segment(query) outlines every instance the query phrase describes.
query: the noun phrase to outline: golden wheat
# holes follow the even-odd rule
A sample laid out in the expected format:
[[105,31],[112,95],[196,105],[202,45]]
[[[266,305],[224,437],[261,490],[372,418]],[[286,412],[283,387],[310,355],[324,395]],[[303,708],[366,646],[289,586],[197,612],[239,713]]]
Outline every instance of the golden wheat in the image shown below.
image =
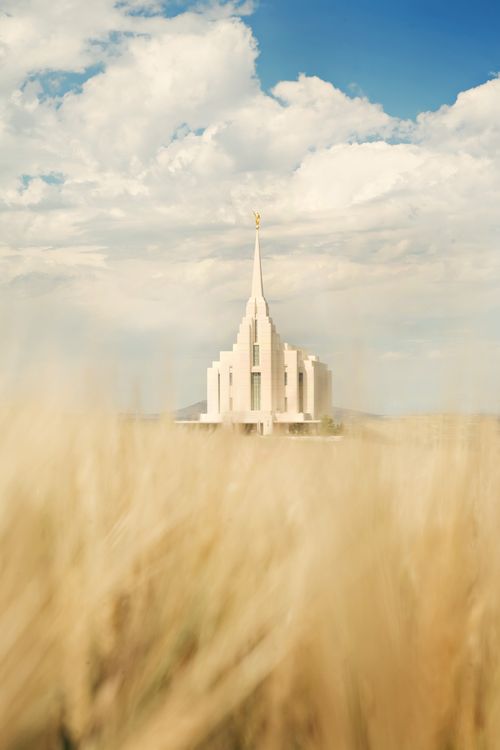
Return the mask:
[[201,434],[174,427],[168,420],[151,423],[124,419],[102,412],[68,416],[51,405],[4,406],[0,415],[0,536],[2,562],[0,588],[0,747],[12,749],[156,750],[261,748],[405,750],[495,748],[500,744],[500,442],[496,422],[450,420],[374,424],[347,435],[342,442],[252,438],[221,433]]

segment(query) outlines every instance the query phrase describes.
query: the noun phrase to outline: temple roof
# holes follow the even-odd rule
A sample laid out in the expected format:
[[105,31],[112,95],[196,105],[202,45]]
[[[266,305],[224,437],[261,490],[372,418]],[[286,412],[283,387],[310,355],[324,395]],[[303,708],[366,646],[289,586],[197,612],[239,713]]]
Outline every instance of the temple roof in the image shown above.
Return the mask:
[[260,298],[264,299],[260,250],[259,231],[259,227],[257,224],[256,228],[256,232],[254,256],[253,272],[251,297]]

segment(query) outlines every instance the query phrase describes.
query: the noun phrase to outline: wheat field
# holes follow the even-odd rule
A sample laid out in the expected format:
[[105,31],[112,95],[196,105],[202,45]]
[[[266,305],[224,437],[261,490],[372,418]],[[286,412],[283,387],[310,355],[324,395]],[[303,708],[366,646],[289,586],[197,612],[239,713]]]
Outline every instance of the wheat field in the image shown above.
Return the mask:
[[465,750],[500,747],[500,440],[497,421],[415,420],[359,426],[338,442],[198,433],[176,427],[167,419],[152,423],[121,418],[102,408],[79,415],[36,401],[0,407],[0,745],[1,749],[166,750],[276,750]]

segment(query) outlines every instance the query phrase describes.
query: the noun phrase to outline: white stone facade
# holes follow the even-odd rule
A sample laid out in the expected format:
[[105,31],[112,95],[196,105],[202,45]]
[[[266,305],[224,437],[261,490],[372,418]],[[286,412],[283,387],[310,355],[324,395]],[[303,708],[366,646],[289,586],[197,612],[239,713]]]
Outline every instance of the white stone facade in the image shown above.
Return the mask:
[[236,342],[231,351],[222,351],[219,358],[207,370],[207,413],[201,415],[200,419],[203,423],[254,425],[258,432],[269,435],[273,430],[273,426],[280,425],[286,430],[286,425],[312,424],[331,413],[331,401],[332,383],[330,369],[314,355],[310,355],[304,350],[282,342],[271,319],[263,290],[259,235],[259,228],[257,224],[256,232],[252,286],[251,295],[247,303],[245,314],[240,324]]

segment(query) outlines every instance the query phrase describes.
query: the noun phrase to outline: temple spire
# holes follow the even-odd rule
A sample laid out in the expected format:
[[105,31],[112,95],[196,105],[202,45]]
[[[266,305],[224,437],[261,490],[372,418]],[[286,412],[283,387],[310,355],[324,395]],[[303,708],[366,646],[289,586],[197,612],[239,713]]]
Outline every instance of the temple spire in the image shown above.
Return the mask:
[[260,215],[258,212],[254,211],[256,230],[254,257],[251,297],[258,298],[264,298],[263,289],[260,249],[259,235],[260,223]]

